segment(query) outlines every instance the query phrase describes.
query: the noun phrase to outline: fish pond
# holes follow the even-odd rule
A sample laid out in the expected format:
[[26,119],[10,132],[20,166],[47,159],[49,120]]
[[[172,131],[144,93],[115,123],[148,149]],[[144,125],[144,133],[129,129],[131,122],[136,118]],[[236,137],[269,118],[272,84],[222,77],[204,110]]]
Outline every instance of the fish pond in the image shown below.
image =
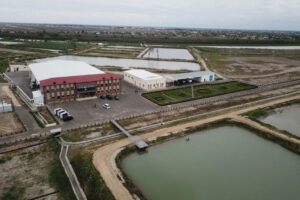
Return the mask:
[[262,200],[270,199],[275,200],[298,200],[300,195],[300,156],[272,142],[264,139],[245,129],[233,126],[225,126],[218,128],[197,132],[189,136],[190,140],[188,141],[184,138],[177,139],[153,146],[148,149],[146,153],[141,154],[133,153],[124,158],[122,162],[122,167],[127,175],[143,193],[145,197],[151,200],[181,200],[185,199],[190,200]]
[[299,137],[300,137],[300,105],[295,105],[284,108],[275,109],[274,112],[271,113],[267,116],[259,119],[263,122],[271,125],[276,127],[281,130],[285,130]]

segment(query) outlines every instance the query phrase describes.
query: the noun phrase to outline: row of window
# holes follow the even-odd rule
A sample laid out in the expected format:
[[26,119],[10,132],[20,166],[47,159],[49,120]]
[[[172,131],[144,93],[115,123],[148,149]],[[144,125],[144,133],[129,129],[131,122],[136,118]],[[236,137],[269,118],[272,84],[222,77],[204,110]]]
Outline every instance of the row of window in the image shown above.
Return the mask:
[[[46,86],[46,90],[54,89],[58,89],[60,88],[64,89],[64,88],[68,89],[69,88],[74,89],[74,85],[73,83],[71,84],[64,84],[53,86],[55,85],[50,86]],[[119,84],[120,81],[117,79],[118,80],[113,79],[113,80],[97,81],[97,83],[95,83],[99,86],[100,84],[101,86],[105,85],[108,86],[106,85],[111,85],[112,82],[113,84],[114,85]]]
[[[64,89],[65,88],[58,89],[60,88],[56,89],[50,89],[52,90],[47,89],[48,85],[46,88],[46,93],[60,91],[67,91],[65,90],[67,89],[68,92],[69,89],[74,90],[75,90],[75,87],[69,88]],[[114,84],[105,84],[105,88],[106,87],[109,87],[110,90],[112,85],[115,90],[115,88],[119,88],[119,84],[118,86],[115,82]],[[103,84],[100,85],[101,89],[102,91],[103,89],[104,84],[103,86]],[[83,88],[90,88],[90,86],[86,86],[88,87],[79,87],[84,89],[83,90],[85,89]],[[99,91],[99,87],[97,87],[98,89]]]

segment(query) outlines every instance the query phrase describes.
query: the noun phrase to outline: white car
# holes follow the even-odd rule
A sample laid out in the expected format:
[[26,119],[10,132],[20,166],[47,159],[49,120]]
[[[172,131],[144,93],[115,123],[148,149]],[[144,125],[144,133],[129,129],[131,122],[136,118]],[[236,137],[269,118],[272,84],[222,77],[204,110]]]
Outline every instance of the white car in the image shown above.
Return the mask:
[[108,109],[110,109],[111,108],[109,104],[105,104],[104,103],[103,108]]

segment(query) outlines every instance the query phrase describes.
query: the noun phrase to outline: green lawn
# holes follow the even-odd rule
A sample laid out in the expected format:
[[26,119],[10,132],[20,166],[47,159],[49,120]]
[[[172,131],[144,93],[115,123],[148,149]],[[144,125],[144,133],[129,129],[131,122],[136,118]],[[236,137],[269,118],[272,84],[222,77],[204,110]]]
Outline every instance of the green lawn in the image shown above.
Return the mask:
[[182,102],[194,100],[204,98],[216,96],[230,93],[245,90],[256,88],[256,86],[251,85],[244,83],[233,81],[231,82],[224,83],[212,85],[200,85],[194,86],[194,98],[192,98],[191,86],[189,86],[182,88],[166,90],[153,92],[143,93],[142,96],[155,103],[161,106],[179,103]]

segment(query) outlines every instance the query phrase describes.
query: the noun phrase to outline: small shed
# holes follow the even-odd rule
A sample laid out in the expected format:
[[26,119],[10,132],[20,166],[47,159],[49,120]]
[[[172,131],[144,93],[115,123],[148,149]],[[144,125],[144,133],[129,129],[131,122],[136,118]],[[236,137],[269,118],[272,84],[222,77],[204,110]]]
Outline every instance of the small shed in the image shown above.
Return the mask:
[[0,102],[0,113],[12,112],[13,111],[12,104],[11,104],[4,102]]
[[37,90],[32,92],[33,96],[33,100],[35,104],[42,105],[44,105],[44,100],[43,95],[42,95],[40,90]]

